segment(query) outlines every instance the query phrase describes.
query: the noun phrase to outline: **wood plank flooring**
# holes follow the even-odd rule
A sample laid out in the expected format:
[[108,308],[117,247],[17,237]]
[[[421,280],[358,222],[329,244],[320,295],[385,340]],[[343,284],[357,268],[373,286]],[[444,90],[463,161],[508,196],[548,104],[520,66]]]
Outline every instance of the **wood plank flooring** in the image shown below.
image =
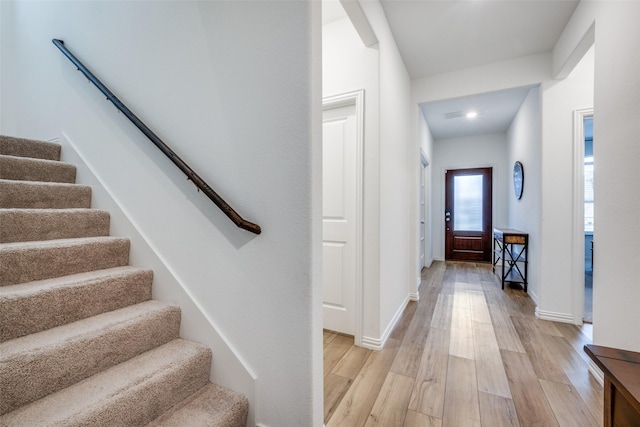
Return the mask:
[[366,426],[402,427],[602,426],[603,389],[588,372],[587,358],[581,347],[591,341],[580,327],[535,319],[533,301],[520,289],[502,288],[489,266],[481,264],[437,262],[423,272],[419,302],[410,302],[382,351],[377,352],[353,346],[353,338],[328,331],[324,331],[324,372],[325,426],[357,427]]

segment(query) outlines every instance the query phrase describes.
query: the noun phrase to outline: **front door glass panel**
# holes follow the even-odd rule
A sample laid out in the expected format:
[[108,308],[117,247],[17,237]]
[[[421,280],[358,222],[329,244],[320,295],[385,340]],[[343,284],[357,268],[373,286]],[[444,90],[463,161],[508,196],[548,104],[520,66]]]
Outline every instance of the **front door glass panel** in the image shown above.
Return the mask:
[[482,201],[483,193],[483,175],[461,175],[454,177],[454,230],[459,231],[483,231],[483,205]]

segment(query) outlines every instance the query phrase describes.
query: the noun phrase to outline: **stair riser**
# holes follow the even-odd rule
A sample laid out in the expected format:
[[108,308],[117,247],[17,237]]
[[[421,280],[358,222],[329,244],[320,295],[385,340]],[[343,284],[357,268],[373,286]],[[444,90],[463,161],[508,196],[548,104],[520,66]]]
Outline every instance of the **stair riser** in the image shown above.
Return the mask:
[[0,250],[0,265],[4,266],[0,273],[0,286],[16,284],[96,270],[127,265],[129,256],[129,241],[124,239],[114,239],[108,241],[69,246],[33,248],[22,250]]
[[96,210],[26,210],[12,209],[0,211],[0,243],[50,240],[72,238],[105,236],[109,235],[110,221],[110,216],[108,212]]
[[73,165],[54,161],[36,160],[27,158],[10,156],[0,156],[0,179],[49,182],[74,183],[76,175],[76,167]]
[[176,306],[161,311],[150,313],[146,316],[68,339],[55,345],[49,345],[9,356],[3,355],[0,364],[0,393],[3,397],[0,403],[0,413],[4,414],[24,405],[76,383],[97,373],[123,362],[144,352],[168,342],[178,337],[180,324],[180,311]]
[[0,183],[0,208],[53,209],[84,208],[91,208],[91,188],[86,186],[74,185],[48,185],[33,183],[22,181],[13,181],[5,180]]
[[38,332],[86,318],[150,300],[153,274],[151,270],[137,270],[131,273],[113,276],[60,286],[47,287],[31,292],[25,292],[18,289],[14,290],[9,288],[20,288],[20,285],[14,286],[0,287],[0,342]]
[[7,155],[36,158],[50,160],[59,160],[61,147],[59,144],[52,143],[41,141],[36,141],[27,139],[4,136],[0,136],[0,154]]

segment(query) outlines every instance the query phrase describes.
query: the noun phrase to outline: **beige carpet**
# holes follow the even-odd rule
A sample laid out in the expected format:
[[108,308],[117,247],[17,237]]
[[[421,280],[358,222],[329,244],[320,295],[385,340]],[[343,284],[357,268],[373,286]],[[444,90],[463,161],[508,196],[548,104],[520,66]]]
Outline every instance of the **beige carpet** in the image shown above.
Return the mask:
[[245,427],[249,401],[243,396],[209,382],[212,351],[202,345],[179,338],[180,307],[151,299],[153,271],[129,266],[129,239],[109,236],[109,212],[91,209],[91,188],[75,184],[76,166],[59,162],[60,145],[0,135],[0,426],[206,426]]

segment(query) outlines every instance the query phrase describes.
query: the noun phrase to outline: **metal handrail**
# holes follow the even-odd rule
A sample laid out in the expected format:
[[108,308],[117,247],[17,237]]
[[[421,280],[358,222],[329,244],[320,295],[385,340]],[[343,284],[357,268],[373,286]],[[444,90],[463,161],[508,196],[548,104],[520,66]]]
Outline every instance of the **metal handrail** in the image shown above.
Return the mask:
[[107,98],[110,101],[144,134],[194,183],[198,189],[202,191],[215,205],[219,207],[226,216],[240,228],[256,234],[260,234],[261,230],[260,226],[244,219],[226,202],[194,171],[174,152],[132,112],[88,69],[64,46],[64,41],[57,39],[51,40],[62,52]]

